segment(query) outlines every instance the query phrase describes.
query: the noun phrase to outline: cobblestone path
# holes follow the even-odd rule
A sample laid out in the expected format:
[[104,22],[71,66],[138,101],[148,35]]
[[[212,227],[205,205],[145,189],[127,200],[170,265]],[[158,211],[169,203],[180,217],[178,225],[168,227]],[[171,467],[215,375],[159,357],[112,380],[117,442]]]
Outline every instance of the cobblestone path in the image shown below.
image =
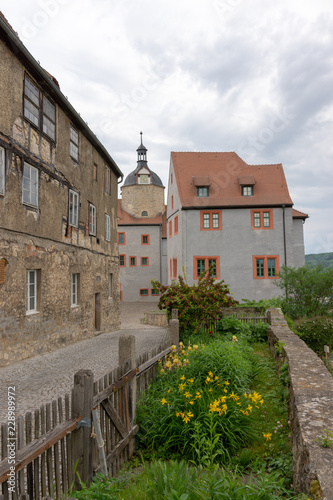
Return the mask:
[[0,423],[6,422],[7,406],[7,386],[15,386],[17,416],[33,410],[70,391],[72,386],[75,372],[81,369],[92,369],[95,381],[118,365],[118,342],[120,334],[131,334],[136,336],[136,349],[137,355],[149,352],[162,343],[168,334],[168,328],[161,328],[140,324],[140,320],[143,316],[143,311],[157,309],[156,304],[141,304],[136,303],[122,305],[122,327],[120,331],[102,334],[94,338],[85,340],[56,351],[22,361],[8,367],[0,368]]

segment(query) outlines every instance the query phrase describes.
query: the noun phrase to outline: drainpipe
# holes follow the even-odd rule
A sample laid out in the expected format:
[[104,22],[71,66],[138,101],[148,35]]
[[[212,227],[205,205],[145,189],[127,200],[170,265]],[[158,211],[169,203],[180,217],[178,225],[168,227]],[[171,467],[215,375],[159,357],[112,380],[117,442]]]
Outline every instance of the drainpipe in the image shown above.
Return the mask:
[[[285,213],[285,204],[282,205],[283,213],[283,235],[284,253],[284,265],[287,266],[287,258],[286,239],[286,232]],[[288,301],[288,292],[286,287],[285,293],[286,301]]]
[[160,280],[159,280],[162,285],[162,224],[160,224],[159,227],[159,232],[160,256]]

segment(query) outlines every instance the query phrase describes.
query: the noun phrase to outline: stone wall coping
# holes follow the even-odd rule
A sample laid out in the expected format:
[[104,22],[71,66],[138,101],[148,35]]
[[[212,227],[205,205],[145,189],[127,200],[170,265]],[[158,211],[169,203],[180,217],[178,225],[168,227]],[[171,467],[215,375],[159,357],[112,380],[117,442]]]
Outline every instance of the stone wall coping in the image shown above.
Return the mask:
[[270,326],[268,333],[270,347],[276,359],[281,358],[274,347],[277,342],[281,342],[289,367],[290,389],[290,417],[292,421],[293,457],[293,483],[296,492],[304,492],[310,494],[315,498],[327,500],[333,500],[333,448],[323,448],[316,439],[321,438],[324,429],[333,431],[333,378],[321,359],[296,335],[289,328],[281,310],[281,309],[269,309]]

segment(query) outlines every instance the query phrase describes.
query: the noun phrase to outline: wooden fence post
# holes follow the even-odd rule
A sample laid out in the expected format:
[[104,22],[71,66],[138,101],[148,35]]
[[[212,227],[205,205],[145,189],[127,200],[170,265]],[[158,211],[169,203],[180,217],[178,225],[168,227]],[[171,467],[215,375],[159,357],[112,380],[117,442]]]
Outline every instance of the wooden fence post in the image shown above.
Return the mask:
[[169,322],[169,326],[170,340],[172,345],[176,345],[177,349],[179,348],[179,327],[178,310],[176,309],[172,309],[172,318]]
[[[122,365],[125,361],[130,360],[130,369],[136,368],[136,351],[135,336],[133,335],[125,336],[127,335],[121,335],[119,338],[119,365]],[[137,399],[136,395],[137,389],[136,376],[134,376],[129,383],[129,387],[128,396],[130,427],[133,428],[136,414],[136,409]],[[129,456],[132,456],[135,450],[135,440],[134,438],[130,440],[129,451]]]
[[90,484],[93,472],[92,461],[92,450],[93,440],[91,437],[91,412],[93,405],[93,374],[91,370],[79,370],[74,376],[73,406],[72,417],[74,418],[83,417],[78,424],[78,428],[72,433],[72,463],[73,469],[76,464],[76,472],[74,480],[76,489],[80,490],[80,483],[78,474],[82,482]]

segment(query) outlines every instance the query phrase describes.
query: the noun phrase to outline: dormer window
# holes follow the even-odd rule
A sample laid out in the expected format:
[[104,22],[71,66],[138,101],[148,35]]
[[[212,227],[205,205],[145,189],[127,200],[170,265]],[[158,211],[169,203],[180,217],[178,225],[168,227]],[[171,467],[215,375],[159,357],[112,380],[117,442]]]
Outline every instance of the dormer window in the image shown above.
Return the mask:
[[253,187],[252,185],[250,186],[242,186],[242,196],[253,196]]
[[148,215],[147,211],[142,211],[141,216],[143,217],[147,217]]
[[200,197],[207,197],[210,195],[208,194],[209,188],[205,186],[206,187],[197,187],[197,196]]

